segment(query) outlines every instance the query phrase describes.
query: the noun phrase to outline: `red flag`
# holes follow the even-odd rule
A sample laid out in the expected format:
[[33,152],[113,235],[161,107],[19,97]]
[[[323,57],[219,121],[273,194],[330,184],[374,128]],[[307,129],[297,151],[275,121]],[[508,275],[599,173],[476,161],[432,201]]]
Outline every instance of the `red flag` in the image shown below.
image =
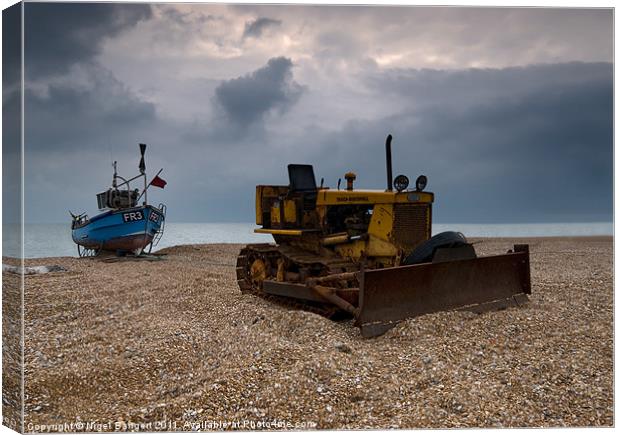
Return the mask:
[[167,182],[158,176],[156,175],[150,183],[150,185],[151,185],[162,188],[163,189],[167,183]]

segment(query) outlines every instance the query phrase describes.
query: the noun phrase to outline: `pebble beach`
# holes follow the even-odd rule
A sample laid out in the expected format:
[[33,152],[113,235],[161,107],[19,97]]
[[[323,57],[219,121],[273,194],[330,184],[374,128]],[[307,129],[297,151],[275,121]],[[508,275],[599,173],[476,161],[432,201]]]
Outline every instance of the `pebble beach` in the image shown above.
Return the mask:
[[25,276],[25,431],[30,432],[58,431],[70,423],[78,431],[150,430],[289,429],[338,429],[613,426],[613,239],[609,237],[484,239],[474,245],[479,255],[503,253],[515,243],[530,243],[532,292],[528,305],[490,313],[442,312],[407,320],[378,338],[363,339],[351,320],[334,322],[311,313],[291,309],[239,292],[235,276],[235,259],[242,245],[229,244],[176,246],[162,250],[161,261],[106,261],[65,257],[27,260],[26,265],[59,265],[67,271]]

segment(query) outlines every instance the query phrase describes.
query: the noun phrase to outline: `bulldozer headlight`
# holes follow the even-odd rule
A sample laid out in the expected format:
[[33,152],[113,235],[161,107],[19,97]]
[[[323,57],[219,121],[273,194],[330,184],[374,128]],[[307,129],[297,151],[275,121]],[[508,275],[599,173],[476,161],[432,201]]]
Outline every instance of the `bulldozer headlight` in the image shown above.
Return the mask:
[[408,187],[409,183],[409,178],[404,175],[398,175],[394,180],[394,186],[398,192],[400,192],[404,190]]
[[416,190],[419,191],[423,191],[425,188],[427,184],[427,177],[424,175],[420,175],[416,180]]

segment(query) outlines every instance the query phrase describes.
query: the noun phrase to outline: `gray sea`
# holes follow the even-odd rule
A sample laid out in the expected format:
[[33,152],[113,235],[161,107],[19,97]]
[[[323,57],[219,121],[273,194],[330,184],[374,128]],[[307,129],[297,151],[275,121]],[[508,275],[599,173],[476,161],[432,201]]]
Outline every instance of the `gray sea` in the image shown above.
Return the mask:
[[[459,231],[469,237],[529,237],[613,235],[613,222],[596,222],[594,223],[559,223],[497,224],[433,224],[433,234],[448,230]],[[272,242],[272,236],[252,233],[256,225],[252,223],[181,223],[167,222],[164,235],[155,250],[175,245],[211,243],[241,243]],[[66,256],[77,256],[77,249],[71,238],[71,232],[69,224],[26,224],[24,249],[26,258]],[[18,226],[6,224],[3,226],[2,243],[2,252],[4,256],[19,257]]]

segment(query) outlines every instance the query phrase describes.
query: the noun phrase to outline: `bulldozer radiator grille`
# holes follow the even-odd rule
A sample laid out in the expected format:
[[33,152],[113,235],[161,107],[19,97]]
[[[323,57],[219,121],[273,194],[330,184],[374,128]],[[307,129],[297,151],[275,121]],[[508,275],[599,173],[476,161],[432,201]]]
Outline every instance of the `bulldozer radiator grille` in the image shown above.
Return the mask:
[[392,235],[393,243],[399,247],[409,252],[421,243],[430,238],[431,234],[431,207],[427,204],[394,204],[394,217]]

